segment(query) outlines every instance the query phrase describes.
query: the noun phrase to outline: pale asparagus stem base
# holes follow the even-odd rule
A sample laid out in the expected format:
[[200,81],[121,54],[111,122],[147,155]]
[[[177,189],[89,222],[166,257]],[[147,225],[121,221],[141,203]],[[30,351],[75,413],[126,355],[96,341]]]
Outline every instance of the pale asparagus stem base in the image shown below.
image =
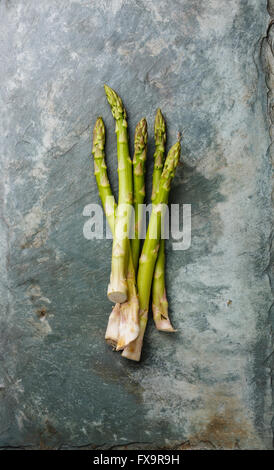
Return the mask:
[[110,282],[108,286],[108,291],[107,293],[109,300],[115,303],[123,303],[127,300],[128,294],[128,288],[126,279],[123,275],[124,270],[123,266],[124,262],[125,244],[120,243],[116,242],[113,247],[112,258],[113,262],[112,265],[112,269],[110,277]]
[[135,274],[134,272],[131,251],[129,253],[129,264],[127,280],[128,284],[128,301],[122,304],[117,303],[113,309],[110,315],[106,332],[105,339],[111,346],[117,350],[122,350],[138,337],[139,331],[139,304],[135,282]]
[[124,357],[128,359],[136,361],[140,361],[143,342],[144,335],[146,327],[148,315],[148,311],[146,310],[147,311],[140,312],[139,317],[140,315],[140,329],[138,337],[130,344],[124,349],[122,353],[122,357]]
[[113,308],[113,309],[109,317],[108,323],[105,335],[106,342],[111,345],[115,350],[119,339],[119,334],[120,312],[120,305],[118,302]]
[[131,252],[129,246],[129,263],[127,280],[128,288],[128,301],[122,304],[117,303],[110,314],[105,338],[107,342],[117,350],[121,350],[125,348],[138,337],[139,331],[139,304],[135,282],[135,276]]
[[154,274],[152,290],[152,304],[153,318],[156,326],[158,330],[168,332],[175,332],[174,328],[173,328],[169,319],[168,312],[168,303],[166,295],[165,282],[165,242],[163,238],[160,242],[160,247],[156,264]]
[[[124,348],[138,336],[139,330],[139,316],[138,318],[139,305],[136,287],[135,274],[132,257],[130,242],[128,238],[123,238],[122,240],[126,247],[128,255],[128,263],[126,285],[128,300],[123,302],[119,301],[118,303],[121,304],[119,308],[120,320],[118,331],[118,338],[117,340],[117,333],[112,339],[118,350],[120,350]],[[117,273],[117,277],[121,282],[121,277]],[[112,322],[112,313],[109,321]],[[115,294],[117,299],[117,288]],[[112,271],[112,275],[116,271]],[[118,206],[116,213],[119,210]],[[119,219],[123,221],[123,218]],[[111,287],[114,284],[110,284]],[[120,295],[119,299],[121,299]]]
[[139,304],[137,296],[135,298],[131,298],[128,302],[120,305],[120,317],[119,326],[118,339],[116,347],[116,350],[122,350],[129,345],[138,337],[139,333]]
[[[129,239],[126,239],[128,253],[129,255],[128,261],[127,282],[126,281],[127,287],[128,300],[123,303],[118,302],[118,306],[115,312],[119,316],[118,331],[115,330],[113,337],[111,337],[113,346],[116,346],[116,350],[122,350],[129,344],[136,339],[139,333],[139,304],[136,287],[135,279],[135,275]],[[110,326],[113,322],[113,310],[109,318]],[[109,331],[109,325],[106,330]],[[117,321],[116,315],[115,320]]]
[[136,339],[139,333],[139,304],[136,287],[135,280],[135,273],[133,264],[132,256],[129,239],[128,242],[129,260],[127,277],[128,293],[128,301],[120,305],[120,314],[119,331],[117,345],[116,350],[122,350],[133,341]]

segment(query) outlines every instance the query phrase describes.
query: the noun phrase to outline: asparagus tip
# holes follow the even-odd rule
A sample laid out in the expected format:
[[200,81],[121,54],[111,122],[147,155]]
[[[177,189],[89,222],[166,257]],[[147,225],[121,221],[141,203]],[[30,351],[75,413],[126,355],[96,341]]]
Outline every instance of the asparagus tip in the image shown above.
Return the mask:
[[162,113],[160,108],[158,108],[156,112],[154,126],[155,142],[157,146],[158,140],[159,138],[163,139],[165,143],[166,139],[166,136],[165,121]]
[[108,299],[112,302],[116,304],[117,303],[121,303],[121,304],[127,301],[127,295],[125,292],[116,290],[118,291],[109,292],[111,291],[108,292]]
[[104,88],[107,95],[108,92],[109,94],[115,90],[111,90],[113,89],[106,84],[104,84]]
[[135,134],[134,141],[135,149],[136,151],[139,147],[139,150],[144,148],[146,146],[147,142],[148,135],[147,130],[147,123],[146,118],[142,118],[138,123],[135,130]]
[[101,116],[97,117],[94,128],[94,132],[96,129],[97,133],[98,131],[101,132],[105,133],[105,127],[104,122]]
[[174,177],[174,172],[178,164],[180,158],[180,154],[181,148],[180,141],[177,141],[170,149],[168,153],[162,174],[163,178],[169,180],[170,176]]
[[109,102],[114,119],[117,120],[121,119],[126,120],[126,112],[121,99],[119,96],[112,88],[105,84],[104,88],[108,102]]
[[98,117],[96,120],[95,125],[93,131],[93,147],[92,151],[94,154],[96,147],[98,147],[102,149],[104,148],[105,140],[105,128],[104,123],[102,117]]
[[155,122],[157,120],[162,121],[160,120],[164,120],[162,112],[160,108],[158,108],[156,112],[155,118]]

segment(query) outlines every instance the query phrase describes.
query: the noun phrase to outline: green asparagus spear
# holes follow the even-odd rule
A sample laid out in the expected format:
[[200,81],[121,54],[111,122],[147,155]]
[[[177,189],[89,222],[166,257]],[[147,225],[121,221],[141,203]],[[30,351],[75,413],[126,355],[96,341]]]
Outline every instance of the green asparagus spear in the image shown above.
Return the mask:
[[[160,246],[155,268],[152,289],[152,308],[154,321],[158,330],[170,332],[175,331],[170,322],[168,315],[168,303],[166,295],[165,280],[165,241],[162,237],[160,241]],[[152,196],[152,202],[154,202],[158,191],[159,183],[164,163],[165,154],[166,130],[165,121],[160,109],[157,109],[154,126],[155,145],[154,162]]]
[[139,235],[141,230],[142,218],[142,212],[140,204],[143,204],[145,195],[145,164],[147,152],[147,123],[145,117],[136,125],[134,144],[133,172],[134,190],[134,212],[135,216],[134,233],[134,237],[131,242],[133,261],[135,272],[137,272],[140,249],[140,240]]
[[[139,320],[138,316],[139,306],[136,288],[134,267],[130,247],[129,245],[129,260],[127,274],[127,279],[129,296],[128,301],[124,303],[121,311],[121,306],[118,302],[111,312],[105,337],[109,343],[118,349],[122,349],[138,336],[139,328]],[[103,121],[100,116],[96,121],[93,133],[93,147],[92,152],[94,156],[94,172],[102,204],[112,233],[114,233],[115,223],[115,214],[117,207],[113,197],[107,173],[107,169],[105,161],[105,129]]]
[[112,206],[110,202],[113,197],[107,172],[107,168],[105,160],[105,128],[103,120],[101,117],[98,117],[95,124],[93,132],[93,143],[92,152],[94,156],[94,173],[95,175],[99,193],[103,207],[105,211],[108,222],[112,233],[114,232],[114,223],[115,217],[114,213],[116,210],[117,206],[114,200]]
[[130,223],[131,215],[129,208],[132,203],[132,162],[130,158],[128,140],[126,112],[121,99],[114,90],[106,85],[104,86],[108,102],[109,102],[113,116],[116,121],[117,147],[118,168],[119,190],[119,196],[116,214],[115,229],[113,238],[112,265],[110,281],[108,288],[108,296],[110,300],[116,303],[122,303],[126,301],[128,296],[128,288],[126,279],[128,259],[128,235],[130,228]]
[[173,179],[180,155],[180,141],[173,145],[168,154],[161,176],[158,191],[154,201],[148,229],[139,262],[139,267],[137,280],[137,284],[139,296],[140,318],[140,331],[137,339],[124,349],[122,356],[138,361],[140,360],[143,338],[147,322],[150,294],[153,275],[159,247],[161,228],[162,206],[167,204],[172,179]]

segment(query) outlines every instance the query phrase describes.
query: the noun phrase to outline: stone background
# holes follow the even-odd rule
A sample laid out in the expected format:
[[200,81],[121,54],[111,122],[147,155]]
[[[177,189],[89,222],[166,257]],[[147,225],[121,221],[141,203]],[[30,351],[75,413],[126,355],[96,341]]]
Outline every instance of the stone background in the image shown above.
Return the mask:
[[[0,320],[0,446],[44,448],[110,447],[245,448],[272,448],[271,411],[271,325],[274,321],[270,280],[271,216],[271,152],[268,125],[265,72],[269,79],[268,88],[272,87],[272,36],[264,41],[264,72],[259,51],[269,23],[266,0],[173,0],[103,0],[99,2],[83,0],[0,0],[1,113],[1,187],[0,249],[1,253]],[[117,193],[114,122],[104,95],[104,82],[119,91],[128,111],[131,142],[135,124],[143,115],[147,116],[150,131],[148,181],[151,174],[153,147],[152,133],[155,110],[160,106],[167,120],[169,146],[175,141],[177,130],[183,130],[183,166],[179,168],[173,185],[172,202],[192,203],[192,245],[188,251],[174,252],[167,243],[167,284],[171,318],[178,331],[175,335],[160,334],[149,323],[141,364],[135,364],[123,359],[104,344],[104,333],[111,305],[105,296],[110,269],[111,241],[87,241],[83,236],[83,210],[86,204],[99,202],[90,156],[92,128],[97,115],[103,115],[107,129],[107,157],[112,185]],[[269,1],[269,12],[274,14],[274,5]]]

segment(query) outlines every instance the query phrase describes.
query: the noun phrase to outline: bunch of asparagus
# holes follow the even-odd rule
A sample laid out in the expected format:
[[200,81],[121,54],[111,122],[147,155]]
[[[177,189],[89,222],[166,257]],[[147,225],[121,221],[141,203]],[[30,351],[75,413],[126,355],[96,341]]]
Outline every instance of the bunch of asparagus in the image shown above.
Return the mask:
[[[152,209],[145,240],[141,249],[141,237],[143,206],[145,195],[145,165],[147,153],[147,123],[145,117],[138,122],[135,132],[133,161],[130,157],[127,127],[127,114],[121,99],[114,90],[105,84],[105,91],[116,125],[119,192],[118,205],[114,200],[107,173],[105,158],[105,127],[101,116],[97,119],[93,133],[93,141],[94,171],[101,200],[113,237],[112,259],[110,281],[108,287],[108,298],[115,304],[109,318],[105,338],[116,350],[122,350],[122,356],[135,361],[140,360],[144,334],[147,324],[150,296],[152,290],[152,306],[154,322],[158,331],[175,332],[169,319],[165,285],[165,247],[162,230],[164,217],[172,180],[180,157],[180,142],[178,141],[172,146],[165,160],[166,129],[165,122],[160,109],[157,110],[154,127],[155,145],[152,196]],[[131,236],[132,216],[134,208],[134,222],[133,237]]]

